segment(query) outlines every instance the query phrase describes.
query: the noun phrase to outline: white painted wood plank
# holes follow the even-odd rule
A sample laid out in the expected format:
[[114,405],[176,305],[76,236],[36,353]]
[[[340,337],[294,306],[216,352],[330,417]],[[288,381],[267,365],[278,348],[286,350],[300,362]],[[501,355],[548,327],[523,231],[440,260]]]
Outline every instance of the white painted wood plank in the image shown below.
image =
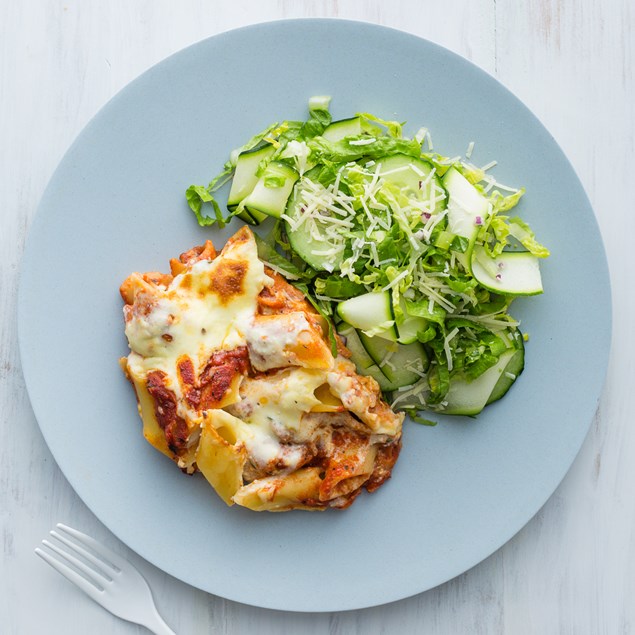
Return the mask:
[[326,16],[368,20],[416,33],[455,50],[498,76],[536,112],[568,153],[595,206],[609,253],[614,289],[632,289],[626,256],[633,231],[631,167],[634,157],[633,98],[633,51],[634,13],[629,2],[468,1],[433,3],[404,0],[388,3],[374,0],[193,2],[21,2],[0,1],[0,215],[0,523],[4,543],[0,563],[0,613],[6,633],[38,633],[48,621],[47,633],[143,632],[112,617],[84,598],[32,555],[32,548],[60,518],[97,536],[138,563],[149,578],[165,618],[181,633],[475,633],[625,633],[633,629],[635,584],[634,512],[630,484],[635,477],[635,435],[631,428],[633,362],[632,295],[620,292],[615,298],[615,348],[600,414],[577,462],[551,501],[514,540],[475,569],[431,592],[381,608],[331,615],[296,615],[250,608],[204,594],[165,576],[120,545],[83,506],[64,479],[43,442],[29,406],[21,376],[16,341],[15,306],[18,267],[26,231],[45,184],[69,143],[106,100],[135,76],[170,53],[211,34],[250,23],[283,17]]
[[[556,0],[534,0],[525,3],[497,2],[497,22],[508,26],[497,30],[497,70],[499,78],[539,116],[563,148],[580,177],[595,210],[607,250],[613,288],[613,350],[604,397],[582,452],[560,488],[527,530],[502,550],[505,579],[503,599],[506,609],[504,626],[508,632],[627,633],[635,627],[635,508],[632,503],[633,461],[635,454],[635,432],[630,420],[635,403],[632,390],[634,337],[631,316],[634,308],[632,276],[627,261],[635,225],[631,202],[635,200],[632,173],[635,137],[633,67],[635,60],[632,35],[635,24],[634,6],[629,2],[560,2]],[[593,364],[593,351],[589,351],[589,363]]]

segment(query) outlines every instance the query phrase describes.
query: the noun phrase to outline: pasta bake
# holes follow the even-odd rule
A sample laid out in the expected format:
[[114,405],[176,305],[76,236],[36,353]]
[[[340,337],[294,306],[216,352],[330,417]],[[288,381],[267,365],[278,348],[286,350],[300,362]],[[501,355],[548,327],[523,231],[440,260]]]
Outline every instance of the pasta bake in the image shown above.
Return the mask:
[[124,305],[125,331],[132,352],[120,362],[136,393],[145,439],[187,473],[201,472],[228,506],[236,504],[258,511],[317,510],[348,507],[363,489],[373,492],[388,479],[400,451],[403,414],[394,413],[383,399],[376,380],[358,374],[343,341],[335,334],[337,351],[332,350],[324,321],[300,291],[259,259],[254,235],[244,226],[230,239],[218,255],[210,240],[170,261],[171,273],[132,273],[120,287]]

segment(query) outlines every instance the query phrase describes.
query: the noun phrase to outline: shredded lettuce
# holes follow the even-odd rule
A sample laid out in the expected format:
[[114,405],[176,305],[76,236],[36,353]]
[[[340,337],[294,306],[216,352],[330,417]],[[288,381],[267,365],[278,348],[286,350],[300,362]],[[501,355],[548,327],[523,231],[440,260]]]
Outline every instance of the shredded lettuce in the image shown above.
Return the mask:
[[510,218],[503,215],[497,214],[490,217],[487,223],[479,232],[478,241],[484,245],[487,253],[492,258],[499,256],[508,246],[514,246],[513,239],[533,255],[539,258],[547,258],[550,254],[549,250],[537,241],[534,233],[528,225],[518,217]]
[[[227,217],[224,217],[217,202],[208,189],[201,186],[191,185],[186,192],[186,199],[189,205],[196,217],[200,226],[209,226],[218,223],[219,227],[223,228],[228,221],[231,215]],[[214,213],[214,217],[201,214],[202,208],[205,203],[211,204]]]
[[403,124],[395,121],[386,120],[369,113],[357,113],[357,116],[361,118],[363,122],[374,124],[378,124],[386,129],[388,135],[396,139],[402,139],[402,130]]
[[272,267],[272,268],[291,280],[309,279],[311,275],[306,269],[301,269],[295,264],[276,251],[275,246],[255,234],[256,244],[259,258]]
[[495,212],[508,211],[517,205],[525,192],[524,187],[515,192],[504,197],[498,190],[494,190],[490,198],[494,208]]
[[535,256],[541,258],[547,258],[550,254],[549,250],[535,240],[535,234],[528,225],[519,218],[516,217],[509,220],[509,232],[530,252]]
[[299,133],[300,138],[304,140],[310,139],[322,134],[326,127],[330,124],[332,120],[329,108],[330,98],[313,98],[309,103],[309,118],[301,127]]
[[337,276],[330,276],[323,278],[317,278],[315,281],[315,290],[317,294],[337,299],[348,299],[366,293],[365,286],[355,283],[348,279]]
[[404,412],[406,412],[412,421],[421,425],[429,426],[433,427],[437,425],[437,422],[427,419],[418,415],[416,409],[408,408],[404,408]]
[[423,299],[416,301],[406,300],[407,311],[409,315],[424,318],[428,321],[437,323],[441,329],[445,330],[445,321],[447,313],[442,307],[435,303],[433,303],[431,307],[428,299],[423,298]]
[[448,366],[446,354],[443,345],[443,341],[439,339],[432,339],[427,344],[432,351],[435,359],[432,362],[428,371],[427,378],[430,390],[427,400],[429,404],[434,405],[440,404],[449,391],[450,383],[450,372]]

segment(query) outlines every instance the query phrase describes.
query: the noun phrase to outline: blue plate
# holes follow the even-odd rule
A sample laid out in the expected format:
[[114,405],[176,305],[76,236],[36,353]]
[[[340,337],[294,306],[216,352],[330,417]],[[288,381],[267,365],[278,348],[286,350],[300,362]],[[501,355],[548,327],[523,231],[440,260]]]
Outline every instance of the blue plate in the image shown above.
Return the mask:
[[[580,447],[597,406],[607,364],[611,323],[609,278],[602,243],[593,212],[574,171],[554,140],[529,110],[495,80],[460,57],[417,37],[368,24],[327,20],[300,20],[261,24],[212,37],[169,58],[141,76],[110,101],[79,136],[52,177],[32,227],[23,263],[19,308],[20,346],[28,391],[44,437],[70,484],[96,515],[125,543],[157,567],[196,587],[233,600],[264,607],[300,611],[328,611],[361,608],[393,601],[427,590],[471,568],[505,543],[538,511],[562,479]],[[335,119],[363,110],[407,122],[410,135],[425,124],[432,132],[436,147],[448,155],[462,154],[470,141],[476,141],[475,157],[481,164],[497,158],[496,176],[500,182],[527,186],[520,212],[554,254],[542,265],[545,295],[516,301],[513,310],[530,336],[525,372],[510,393],[476,419],[448,418],[434,429],[406,423],[403,452],[390,481],[375,494],[362,496],[345,512],[268,514],[226,507],[201,477],[187,477],[143,440],[133,392],[118,368],[118,357],[127,354],[118,285],[133,270],[166,270],[168,259],[211,236],[218,246],[237,228],[236,221],[223,232],[199,228],[184,201],[184,190],[192,183],[206,183],[235,147],[274,120],[304,118],[309,96],[331,94]]]

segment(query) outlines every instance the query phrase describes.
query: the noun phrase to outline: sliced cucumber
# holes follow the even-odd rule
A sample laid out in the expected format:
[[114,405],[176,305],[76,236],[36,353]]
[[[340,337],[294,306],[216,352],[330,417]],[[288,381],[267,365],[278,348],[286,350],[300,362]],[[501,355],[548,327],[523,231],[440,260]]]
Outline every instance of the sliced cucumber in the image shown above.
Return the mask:
[[[290,196],[285,214],[292,220],[286,223],[287,234],[293,250],[312,268],[319,271],[337,271],[344,256],[344,249],[337,250],[327,237],[325,231],[326,225],[322,225],[318,220],[310,219],[295,226],[302,213],[302,205],[303,179],[297,183]],[[307,180],[311,181],[321,169],[317,168],[309,171],[304,176]]]
[[524,360],[525,354],[522,336],[518,332],[517,343],[517,347],[514,353],[510,358],[502,374],[493,389],[487,401],[488,405],[500,399],[506,394],[518,377],[523,372],[524,366]]
[[299,177],[298,172],[287,164],[273,160],[267,166],[263,174],[258,180],[251,193],[242,201],[241,205],[252,214],[255,212],[279,218],[286,208],[288,200],[294,185]]
[[429,366],[429,359],[422,345],[417,342],[405,345],[390,342],[378,337],[369,337],[361,332],[359,338],[366,351],[389,381],[396,387],[411,385],[420,379]]
[[268,143],[265,143],[251,150],[243,152],[238,156],[234,175],[227,203],[228,210],[232,211],[237,207],[239,203],[251,193],[259,180],[257,173],[260,163],[271,156],[275,150],[274,146]]
[[423,345],[418,342],[414,342],[406,345],[397,344],[397,349],[390,357],[380,368],[391,382],[399,387],[410,385],[420,380],[429,367],[430,361]]
[[397,154],[377,161],[381,164],[380,174],[385,181],[393,184],[400,188],[403,193],[410,198],[415,198],[424,203],[429,202],[429,209],[430,213],[440,212],[447,207],[447,193],[439,178],[434,172],[434,168],[429,162],[401,154]]
[[534,295],[542,293],[543,289],[539,265],[539,259],[528,252],[504,252],[495,258],[491,258],[482,246],[475,246],[471,256],[471,267],[473,276],[484,287],[499,294],[510,295]]
[[329,141],[335,142],[350,136],[356,137],[362,134],[361,118],[357,117],[347,119],[339,120],[331,123],[323,132],[322,136]]
[[459,377],[453,377],[450,383],[450,388],[445,398],[446,406],[437,409],[444,414],[473,416],[481,412],[489,400],[494,388],[503,375],[508,364],[517,351],[513,348],[502,353],[497,363],[473,381],[468,381]]
[[255,210],[242,209],[240,212],[236,213],[236,216],[241,219],[248,224],[253,225],[258,225],[265,219],[269,217],[265,214],[263,214]]
[[346,346],[351,353],[351,359],[360,371],[365,370],[376,364],[363,345],[355,328],[349,324],[342,322],[337,329],[339,334],[346,339]]
[[337,307],[337,313],[343,320],[356,328],[373,335],[380,333],[384,334],[389,333],[396,340],[398,336],[392,306],[392,299],[389,291],[370,292],[339,303]]
[[338,331],[342,336],[346,338],[346,345],[351,353],[351,360],[356,366],[358,371],[361,375],[373,377],[378,383],[382,391],[390,391],[394,390],[398,387],[388,380],[377,365],[370,356],[362,344],[358,333],[355,328],[343,321],[338,327]]
[[366,376],[370,376],[374,378],[377,382],[382,392],[391,392],[397,389],[399,386],[395,384],[388,380],[379,367],[375,363],[373,365],[365,369],[359,369],[359,374]]
[[491,206],[487,199],[455,168],[451,167],[445,174],[442,180],[449,197],[448,206],[448,232],[473,240],[478,231],[479,227],[489,215]]

